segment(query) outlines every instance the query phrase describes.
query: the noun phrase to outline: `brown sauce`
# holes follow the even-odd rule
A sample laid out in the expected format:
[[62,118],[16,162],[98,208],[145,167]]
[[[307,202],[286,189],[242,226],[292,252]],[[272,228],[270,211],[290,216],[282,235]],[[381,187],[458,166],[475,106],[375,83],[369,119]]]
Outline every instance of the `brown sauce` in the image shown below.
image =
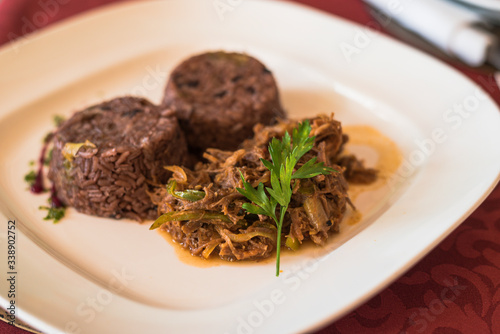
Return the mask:
[[272,263],[276,260],[273,256],[269,258],[257,261],[236,261],[232,262],[223,260],[215,256],[211,256],[208,260],[201,257],[192,255],[188,250],[184,248],[179,244],[174,241],[169,233],[160,228],[156,231],[172,246],[176,254],[180,261],[186,264],[197,267],[203,268],[214,267],[224,265],[238,266],[242,266],[264,264]]
[[[349,141],[346,147],[347,153],[352,153],[364,160],[367,167],[371,167],[378,170],[377,180],[371,184],[363,185],[350,184],[348,194],[358,211],[364,217],[368,216],[379,209],[385,203],[392,192],[388,186],[388,182],[398,169],[403,161],[402,153],[396,144],[389,138],[370,126],[360,125],[342,127],[344,132],[349,135]],[[361,217],[358,219],[343,221],[348,224],[352,225],[360,221]]]

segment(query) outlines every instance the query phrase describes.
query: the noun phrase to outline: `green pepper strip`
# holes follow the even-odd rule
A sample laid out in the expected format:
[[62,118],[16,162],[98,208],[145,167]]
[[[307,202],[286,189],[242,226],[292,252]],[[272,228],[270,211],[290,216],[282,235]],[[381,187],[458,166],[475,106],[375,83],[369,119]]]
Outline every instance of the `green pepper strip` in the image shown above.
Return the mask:
[[291,236],[287,236],[285,244],[286,246],[294,251],[297,251],[300,247],[300,243],[298,240]]
[[167,189],[168,193],[175,197],[175,198],[188,200],[194,202],[203,199],[205,196],[205,192],[203,191],[194,190],[190,189],[183,191],[175,191],[175,189],[177,184],[176,180],[171,179],[167,185]]
[[156,221],[151,225],[150,230],[156,229],[166,222],[175,221],[200,220],[202,219],[207,220],[218,220],[229,223],[233,222],[225,215],[221,213],[215,212],[211,212],[195,210],[191,210],[189,211],[174,211],[166,213],[156,219]]
[[327,229],[326,224],[328,220],[328,217],[321,202],[317,197],[313,196],[309,196],[304,200],[303,207],[311,223],[314,227],[315,231],[310,232],[310,234],[314,234],[320,231]]
[[225,233],[231,241],[241,243],[241,242],[245,242],[249,240],[254,237],[259,236],[268,238],[272,240],[276,238],[275,234],[268,233],[260,231],[256,231],[238,234],[234,234],[226,230]]

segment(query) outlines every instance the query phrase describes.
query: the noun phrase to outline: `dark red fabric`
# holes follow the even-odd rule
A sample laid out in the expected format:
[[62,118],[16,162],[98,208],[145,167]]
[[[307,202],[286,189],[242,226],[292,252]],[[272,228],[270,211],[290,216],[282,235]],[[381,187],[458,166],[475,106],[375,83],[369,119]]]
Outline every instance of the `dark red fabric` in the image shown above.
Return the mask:
[[81,12],[107,4],[125,0],[87,0],[83,1],[75,0],[4,0],[0,2],[0,45],[13,40],[20,36],[30,33],[37,29],[42,28],[50,24]]
[[[413,268],[374,298],[339,320],[318,331],[317,334],[350,333],[379,333],[383,334],[416,333],[454,334],[459,333],[500,333],[500,185],[493,192],[481,206],[455,231]],[[84,1],[68,0],[0,0],[0,44],[6,43],[16,37],[75,14],[117,0],[88,0]],[[373,26],[374,20],[361,0],[299,0],[297,1],[365,25]],[[493,80],[492,71],[487,69],[471,69],[455,61],[446,60],[484,88],[500,105],[500,90]],[[0,333],[18,334],[27,332],[0,322]]]

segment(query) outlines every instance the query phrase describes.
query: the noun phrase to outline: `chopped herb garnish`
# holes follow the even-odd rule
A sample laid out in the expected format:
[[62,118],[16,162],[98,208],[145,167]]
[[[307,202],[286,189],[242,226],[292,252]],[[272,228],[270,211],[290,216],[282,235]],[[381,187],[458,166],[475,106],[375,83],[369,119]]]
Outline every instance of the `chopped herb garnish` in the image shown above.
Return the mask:
[[42,142],[45,144],[49,143],[52,139],[54,134],[53,132],[49,132],[43,137]]
[[54,123],[56,127],[59,127],[65,120],[65,118],[63,116],[59,115],[55,115],[53,118]]
[[31,170],[30,172],[25,175],[24,180],[28,183],[30,187],[35,183],[36,179],[37,176],[35,171]]
[[53,149],[51,148],[48,153],[44,160],[44,165],[47,166],[49,165],[51,160],[52,160]]
[[[320,174],[327,175],[336,170],[327,167],[321,162],[317,162],[316,156],[311,159],[294,172],[294,169],[299,160],[309,151],[313,148],[315,137],[310,137],[311,127],[308,120],[298,124],[298,128],[293,129],[291,138],[287,131],[281,141],[275,138],[272,139],[269,145],[269,151],[272,161],[261,159],[262,163],[271,173],[270,181],[272,186],[264,188],[263,183],[259,183],[257,189],[253,188],[251,184],[245,180],[243,173],[240,171],[241,178],[243,182],[244,189],[238,187],[237,190],[254,204],[248,203],[243,204],[243,208],[250,213],[255,214],[266,215],[270,217],[275,221],[277,228],[276,276],[279,276],[280,266],[281,233],[284,217],[291,199],[293,189],[297,180],[292,185],[292,180],[297,179],[304,179],[311,178]],[[279,214],[279,218],[277,217],[276,212],[277,207]]]
[[32,161],[29,161],[29,166],[34,166],[35,165],[35,161],[34,160],[30,160]]
[[59,208],[54,207],[40,206],[39,209],[48,210],[47,216],[43,218],[45,219],[43,220],[53,220],[53,223],[58,223],[60,219],[64,218],[65,212],[65,208],[63,207],[57,207]]

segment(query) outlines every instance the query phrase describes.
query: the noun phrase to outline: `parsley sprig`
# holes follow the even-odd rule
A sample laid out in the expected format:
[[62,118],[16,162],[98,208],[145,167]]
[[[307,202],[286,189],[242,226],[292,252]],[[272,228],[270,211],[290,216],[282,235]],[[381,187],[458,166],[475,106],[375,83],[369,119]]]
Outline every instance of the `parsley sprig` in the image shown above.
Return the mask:
[[[295,167],[301,158],[313,148],[315,137],[310,137],[311,127],[308,119],[293,129],[291,138],[287,131],[281,141],[275,138],[272,139],[269,145],[269,152],[271,157],[271,161],[261,159],[262,163],[271,173],[270,179],[271,187],[264,187],[263,183],[259,183],[257,189],[253,188],[251,184],[245,180],[244,176],[240,170],[240,175],[243,182],[244,189],[236,188],[239,192],[253,203],[244,203],[242,207],[250,213],[269,216],[275,221],[277,228],[276,276],[279,276],[280,266],[281,231],[285,215],[292,196],[292,191],[297,181],[291,181],[297,179],[305,179],[314,177],[321,174],[327,175],[336,170],[326,166],[321,162],[317,162],[317,158],[313,157],[294,172]],[[276,214],[277,208],[279,213],[279,219]]]

